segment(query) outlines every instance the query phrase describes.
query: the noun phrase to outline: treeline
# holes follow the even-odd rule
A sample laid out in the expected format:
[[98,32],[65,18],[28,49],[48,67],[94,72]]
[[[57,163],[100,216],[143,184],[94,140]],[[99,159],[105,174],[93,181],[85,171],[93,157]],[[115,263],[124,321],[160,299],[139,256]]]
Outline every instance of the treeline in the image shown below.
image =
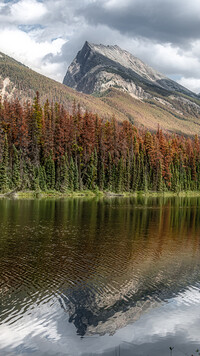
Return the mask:
[[53,104],[47,100],[44,106],[40,105],[38,92],[32,104],[28,102],[22,106],[18,100],[10,101],[4,100],[0,105],[0,192],[16,189],[43,190],[74,191],[86,189],[93,190],[106,190],[116,192],[132,192],[141,190],[162,191],[200,190],[200,141],[196,135],[193,139],[163,133],[159,127],[155,134],[145,131],[138,131],[128,120],[120,123],[113,119],[106,122],[96,115],[86,112],[82,114],[80,108],[75,105],[71,114],[57,103]]

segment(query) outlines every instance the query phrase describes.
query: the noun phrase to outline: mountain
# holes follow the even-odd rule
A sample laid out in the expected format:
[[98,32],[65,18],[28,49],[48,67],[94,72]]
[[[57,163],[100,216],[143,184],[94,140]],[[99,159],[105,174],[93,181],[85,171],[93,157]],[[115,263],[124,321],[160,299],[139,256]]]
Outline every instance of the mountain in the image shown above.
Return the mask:
[[147,65],[133,55],[116,45],[112,46],[99,45],[91,44],[86,41],[83,47],[69,67],[65,77],[63,83],[77,90],[78,91],[90,94],[101,92],[113,87],[121,89],[134,97],[143,99],[150,98],[157,92],[161,94],[166,94],[169,92],[177,92],[194,97],[198,97],[195,94]]
[[117,46],[96,45],[85,42],[84,46],[79,52],[69,67],[62,83],[78,91],[100,97],[102,101],[122,113],[137,126],[144,126],[154,131],[159,123],[167,131],[182,133],[186,134],[199,133],[200,109],[200,100],[199,96],[170,79],[144,63],[133,55]]
[[120,113],[114,108],[107,104],[103,105],[101,100],[92,96],[79,93],[76,91],[58,82],[36,72],[19,62],[1,52],[0,53],[0,97],[5,98],[12,99],[17,97],[21,101],[31,100],[35,97],[36,91],[39,91],[40,96],[40,100],[43,104],[47,99],[50,101],[56,101],[64,105],[69,111],[72,109],[74,101],[81,106],[82,110],[86,110],[96,113],[102,117],[109,118],[115,115],[121,120],[125,120],[126,116]]
[[[102,90],[92,94],[77,91],[83,89],[84,80],[88,86],[91,81],[96,82],[98,69],[99,67],[99,76],[106,72],[110,76],[111,71],[118,67],[118,60],[120,56],[111,61],[105,55],[107,49],[111,52],[119,51],[119,47],[114,46],[112,47],[90,45],[87,41],[83,48],[79,53],[69,68],[64,82],[68,81],[69,86],[59,83],[36,72],[12,58],[0,52],[0,95],[4,98],[12,99],[18,97],[20,101],[25,101],[34,98],[36,91],[39,91],[41,103],[44,103],[47,98],[51,101],[56,101],[64,105],[71,112],[74,101],[80,104],[82,111],[87,110],[97,114],[104,119],[111,119],[114,115],[118,121],[129,120],[138,127],[146,128],[152,131],[156,131],[159,124],[165,132],[174,132],[186,135],[200,134],[200,99],[198,96],[169,79],[169,83],[165,78],[165,86],[175,86],[179,87],[179,92],[161,88],[161,84],[155,84],[160,80],[162,75],[158,78],[157,72],[152,69],[151,78],[157,78],[153,85],[145,79],[141,80],[141,75],[134,79],[126,79],[123,85],[127,85],[128,81],[131,86],[135,85],[137,89],[135,94],[118,85],[111,86],[112,81],[105,82]],[[105,70],[100,71],[101,65],[97,68],[96,61],[105,61],[109,66],[104,65]],[[103,47],[104,56],[96,50],[96,48]],[[81,89],[75,82],[75,77],[78,84],[78,77],[82,84]],[[147,78],[147,67],[143,64],[146,69],[142,68]],[[133,73],[133,70],[126,69],[127,73]],[[132,58],[126,51],[125,56]],[[148,78],[150,78],[150,68],[148,71]],[[113,72],[113,78],[117,77]],[[119,63],[120,68],[124,67]],[[75,67],[73,63],[78,63]],[[91,70],[92,62],[93,66]]]

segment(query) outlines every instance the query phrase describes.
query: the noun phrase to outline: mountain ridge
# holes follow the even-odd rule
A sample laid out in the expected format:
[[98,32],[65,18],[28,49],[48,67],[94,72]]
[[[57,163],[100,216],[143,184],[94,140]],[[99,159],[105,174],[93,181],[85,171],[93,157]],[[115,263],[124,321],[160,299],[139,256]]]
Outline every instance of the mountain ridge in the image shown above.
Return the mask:
[[188,134],[194,132],[199,134],[200,110],[200,100],[199,96],[152,68],[130,53],[123,50],[117,45],[110,46],[92,44],[86,41],[82,48],[69,66],[63,81],[64,84],[82,93],[86,93],[98,97],[107,104],[115,108],[122,113],[132,122],[137,126],[141,126],[151,130],[156,130],[158,124],[166,131]]
[[40,96],[40,100],[42,104],[47,100],[57,102],[64,106],[71,113],[75,102],[80,105],[82,111],[88,110],[101,116],[104,118],[108,118],[114,115],[119,117],[119,120],[123,120],[127,118],[116,110],[107,105],[103,107],[100,99],[84,94],[79,93],[71,88],[64,85],[56,81],[36,72],[13,58],[8,56],[2,52],[0,52],[0,96],[4,99],[6,98],[10,100],[17,98],[21,101],[33,100],[38,90]]
[[[127,51],[122,49],[116,45],[111,46],[111,45],[106,46],[101,44],[99,45],[93,44],[86,41],[84,45],[70,65],[64,78],[63,83],[77,90],[88,94],[92,94],[106,90],[110,87],[117,86],[121,87],[130,94],[140,97],[139,92],[137,93],[135,86],[137,87],[138,83],[145,85],[149,85],[155,88],[155,87],[171,92],[177,91],[195,98],[199,98],[196,94],[154,69]],[[121,76],[125,83],[120,82],[118,76]],[[128,84],[132,83],[132,89],[131,91],[131,84],[128,91]],[[149,94],[147,90],[146,96],[150,98]],[[90,73],[94,77],[90,78]],[[143,97],[146,98],[144,94]]]
[[[185,94],[177,94],[177,92],[170,92],[165,89],[149,85],[150,89],[149,95],[142,97],[145,90],[148,86],[139,89],[141,97],[130,95],[127,90],[123,91],[117,86],[110,86],[106,89],[100,92],[90,95],[80,92],[36,72],[12,58],[0,52],[0,96],[9,100],[16,98],[23,102],[28,100],[32,101],[37,91],[40,93],[40,100],[43,105],[46,100],[57,102],[64,106],[71,114],[73,110],[74,102],[80,105],[81,112],[88,111],[98,115],[105,120],[112,120],[113,116],[118,121],[128,120],[137,127],[156,132],[158,125],[166,132],[172,132],[191,136],[195,134],[200,134],[200,101],[198,97],[192,97]],[[88,59],[86,54],[85,62],[87,65]],[[84,76],[84,72],[80,75]]]

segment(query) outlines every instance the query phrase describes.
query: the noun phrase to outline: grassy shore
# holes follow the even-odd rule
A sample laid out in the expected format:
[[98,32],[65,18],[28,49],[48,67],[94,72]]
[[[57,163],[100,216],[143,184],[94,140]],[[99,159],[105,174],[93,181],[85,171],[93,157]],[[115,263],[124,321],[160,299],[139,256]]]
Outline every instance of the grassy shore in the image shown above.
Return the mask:
[[53,198],[84,197],[92,198],[93,197],[150,197],[200,197],[200,191],[192,191],[170,192],[141,191],[133,192],[122,192],[116,193],[112,192],[95,190],[95,191],[88,190],[76,191],[77,192],[69,191],[61,192],[53,190],[54,191],[26,191],[12,192],[8,192],[4,194],[0,194],[0,198],[16,198],[23,199],[46,198]]

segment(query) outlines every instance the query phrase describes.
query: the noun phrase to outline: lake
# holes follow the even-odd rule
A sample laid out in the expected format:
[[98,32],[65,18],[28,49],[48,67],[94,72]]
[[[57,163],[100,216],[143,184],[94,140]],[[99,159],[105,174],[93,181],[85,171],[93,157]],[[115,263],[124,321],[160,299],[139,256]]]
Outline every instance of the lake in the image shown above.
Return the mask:
[[106,355],[121,356],[136,355],[141,356],[190,355],[195,354],[200,345],[200,198],[114,198],[83,198],[18,200],[0,199],[0,355],[35,355],[39,356],[46,355]]

